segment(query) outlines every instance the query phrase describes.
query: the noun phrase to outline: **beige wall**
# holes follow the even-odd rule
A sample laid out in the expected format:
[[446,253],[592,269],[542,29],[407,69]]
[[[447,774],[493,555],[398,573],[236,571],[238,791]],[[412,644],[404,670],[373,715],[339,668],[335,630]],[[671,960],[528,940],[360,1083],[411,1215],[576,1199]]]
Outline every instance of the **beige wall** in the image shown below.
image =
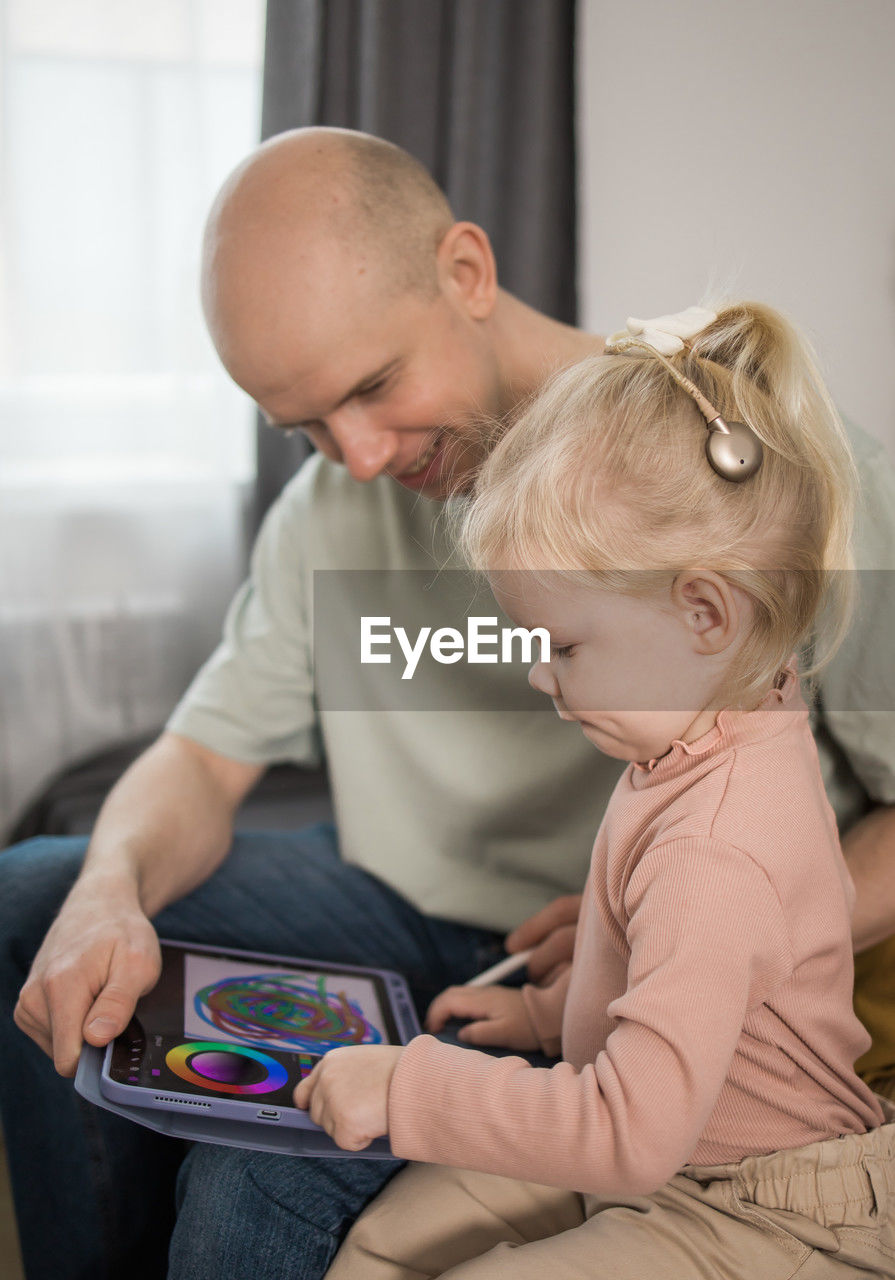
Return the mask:
[[635,0],[579,0],[579,49],[581,189],[581,293],[585,326],[601,332],[622,326],[627,315],[646,317],[680,309],[698,300],[705,290],[761,298],[783,309],[810,331],[840,407],[895,449],[895,0]]

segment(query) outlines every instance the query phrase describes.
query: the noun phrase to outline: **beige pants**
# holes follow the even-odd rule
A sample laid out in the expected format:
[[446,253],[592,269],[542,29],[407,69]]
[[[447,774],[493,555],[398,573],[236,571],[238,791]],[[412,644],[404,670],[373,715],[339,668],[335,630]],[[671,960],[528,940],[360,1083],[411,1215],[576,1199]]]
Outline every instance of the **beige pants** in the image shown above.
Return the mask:
[[844,1280],[856,1277],[895,1277],[895,1104],[881,1097],[887,1124],[866,1134],[846,1136],[725,1165],[688,1167],[651,1196],[602,1198],[484,1174],[425,1164],[409,1165],[392,1180],[355,1223],[328,1273],[328,1280],[420,1280],[440,1276],[458,1280],[780,1280]]

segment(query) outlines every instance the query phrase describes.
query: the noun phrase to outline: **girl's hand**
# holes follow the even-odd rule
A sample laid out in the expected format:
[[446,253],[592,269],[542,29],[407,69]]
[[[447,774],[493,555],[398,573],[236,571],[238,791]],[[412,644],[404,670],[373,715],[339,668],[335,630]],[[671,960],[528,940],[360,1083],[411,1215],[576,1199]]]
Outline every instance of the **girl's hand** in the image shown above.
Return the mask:
[[537,1050],[541,1045],[530,1020],[520,989],[499,986],[477,987],[462,986],[450,987],[436,997],[426,1013],[425,1026],[428,1031],[437,1033],[449,1018],[473,1019],[457,1033],[458,1039],[473,1045],[497,1045],[524,1051]]
[[343,1150],[356,1151],[367,1147],[372,1140],[388,1132],[388,1097],[390,1082],[403,1050],[401,1046],[348,1046],[328,1051],[310,1073],[295,1089],[293,1097],[296,1107],[309,1111],[310,1116]]
[[581,902],[581,894],[557,898],[521,924],[506,937],[504,946],[509,953],[535,948],[526,965],[531,982],[546,985],[572,960],[576,928]]

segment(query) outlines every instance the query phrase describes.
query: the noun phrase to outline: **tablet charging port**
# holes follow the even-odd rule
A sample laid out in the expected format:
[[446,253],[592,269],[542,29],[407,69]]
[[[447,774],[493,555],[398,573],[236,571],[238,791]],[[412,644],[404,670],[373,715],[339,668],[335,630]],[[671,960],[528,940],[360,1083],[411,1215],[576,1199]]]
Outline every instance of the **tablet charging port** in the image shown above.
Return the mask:
[[257,1112],[257,1118],[276,1121],[280,1119],[280,1114],[278,1110],[274,1109],[262,1109]]

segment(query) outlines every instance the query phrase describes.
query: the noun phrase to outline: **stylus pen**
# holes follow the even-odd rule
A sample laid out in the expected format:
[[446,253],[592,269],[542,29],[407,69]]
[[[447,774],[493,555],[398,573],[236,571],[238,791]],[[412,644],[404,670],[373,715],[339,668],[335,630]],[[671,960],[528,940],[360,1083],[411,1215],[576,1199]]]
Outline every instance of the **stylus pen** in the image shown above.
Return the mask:
[[514,973],[525,966],[532,953],[533,949],[529,949],[509,956],[472,978],[464,985],[473,986],[481,986],[493,984]]

